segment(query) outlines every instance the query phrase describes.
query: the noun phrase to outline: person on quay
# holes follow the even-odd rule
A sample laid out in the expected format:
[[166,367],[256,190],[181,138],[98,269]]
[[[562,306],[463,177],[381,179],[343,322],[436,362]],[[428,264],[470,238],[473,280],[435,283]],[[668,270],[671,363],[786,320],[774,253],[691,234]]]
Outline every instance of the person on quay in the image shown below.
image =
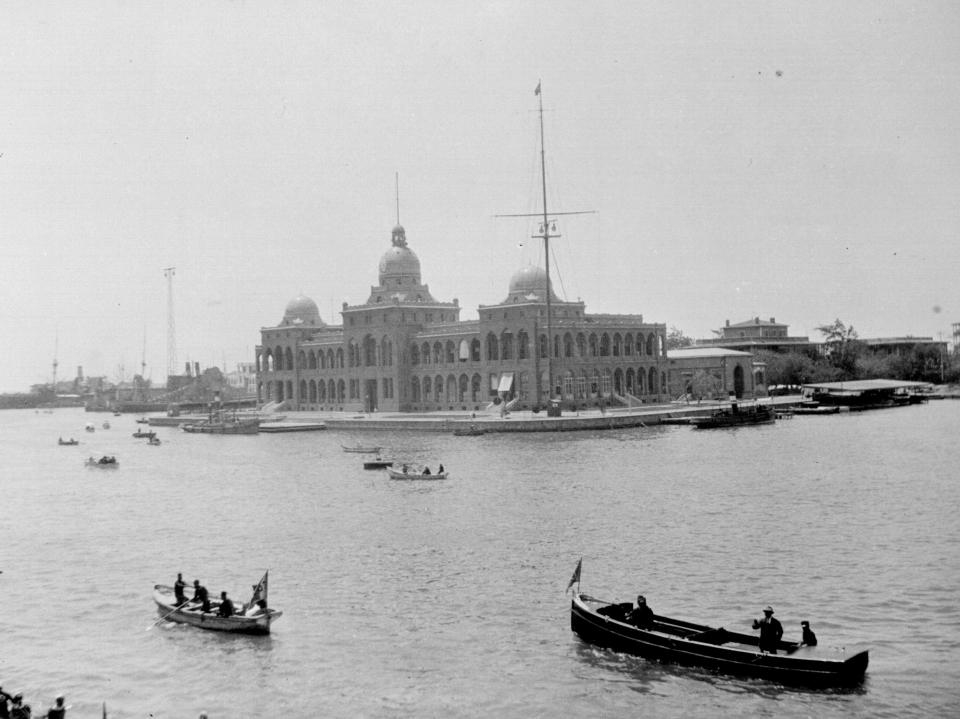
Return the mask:
[[14,698],[0,687],[0,719],[9,719],[9,706],[8,702]]
[[802,632],[802,637],[800,646],[808,646],[812,647],[817,645],[817,639],[815,633],[810,628],[809,621],[804,620],[801,622]]
[[182,573],[178,573],[174,586],[175,600],[177,605],[183,605],[187,600],[185,595],[186,583],[182,577]]
[[235,609],[232,600],[228,598],[226,591],[221,591],[221,599],[217,614],[221,617],[229,617],[235,615]]
[[636,607],[631,612],[628,618],[628,622],[642,629],[648,629],[652,628],[654,620],[654,614],[651,608],[647,604],[644,595],[637,595]]
[[764,619],[754,619],[752,627],[760,630],[759,649],[773,654],[777,654],[777,646],[783,634],[783,629],[781,624],[777,619],[773,617],[774,611],[769,605],[763,609]]
[[61,694],[56,697],[54,706],[47,711],[46,719],[64,719],[66,715],[66,707],[64,703],[65,699],[63,695]]

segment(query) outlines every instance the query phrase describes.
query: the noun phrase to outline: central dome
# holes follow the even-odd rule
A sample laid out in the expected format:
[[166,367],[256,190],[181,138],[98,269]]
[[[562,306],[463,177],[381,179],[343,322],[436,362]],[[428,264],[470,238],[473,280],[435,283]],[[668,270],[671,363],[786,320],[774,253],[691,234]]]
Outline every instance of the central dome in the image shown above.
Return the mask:
[[[545,270],[539,267],[529,265],[515,272],[510,281],[508,302],[546,301],[547,278]],[[559,301],[555,293],[551,291],[550,297],[551,301]]]
[[288,303],[285,310],[282,324],[288,324],[323,325],[317,305],[312,299],[301,294]]
[[399,224],[392,229],[392,246],[382,255],[379,265],[379,282],[381,286],[397,284],[420,284],[420,261],[414,252],[407,246],[404,228]]

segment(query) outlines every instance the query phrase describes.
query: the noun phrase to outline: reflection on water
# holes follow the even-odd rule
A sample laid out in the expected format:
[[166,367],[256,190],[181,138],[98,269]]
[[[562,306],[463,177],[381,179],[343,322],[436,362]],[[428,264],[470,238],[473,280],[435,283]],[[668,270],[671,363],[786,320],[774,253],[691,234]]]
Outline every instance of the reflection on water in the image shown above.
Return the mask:
[[[311,715],[385,717],[554,716],[571,712],[586,716],[708,717],[753,715],[890,717],[947,715],[960,701],[949,661],[960,649],[960,547],[957,427],[960,401],[892,410],[796,419],[767,426],[709,433],[678,426],[586,433],[468,437],[407,432],[372,432],[362,441],[382,445],[386,459],[448,467],[450,478],[442,482],[402,482],[362,468],[363,457],[342,452],[337,432],[211,438],[159,427],[160,447],[132,438],[134,417],[113,418],[110,429],[83,436],[84,412],[0,413],[4,516],[0,529],[0,586],[6,605],[0,685],[21,687],[30,697],[65,692],[76,716],[96,716],[105,700],[112,718],[153,716],[304,716],[304,687],[310,687]],[[824,646],[871,646],[867,683],[851,691],[805,691],[619,655],[587,646],[570,632],[566,582],[581,555],[583,592],[623,602],[643,592],[658,613],[746,632],[763,605],[774,604],[789,639],[799,635],[799,620],[809,618]],[[157,616],[151,593],[154,583],[171,583],[177,572],[239,598],[270,569],[270,602],[284,611],[269,637],[229,636],[165,622],[146,632]],[[89,454],[116,454],[122,466],[114,472],[89,472],[82,463]],[[72,434],[84,441],[79,447],[57,447],[56,438]]]

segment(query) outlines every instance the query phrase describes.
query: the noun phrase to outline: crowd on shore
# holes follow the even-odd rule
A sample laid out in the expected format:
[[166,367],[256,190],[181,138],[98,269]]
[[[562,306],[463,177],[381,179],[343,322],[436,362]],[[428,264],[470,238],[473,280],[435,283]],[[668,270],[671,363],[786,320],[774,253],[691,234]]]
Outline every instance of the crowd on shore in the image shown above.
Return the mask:
[[[9,694],[0,687],[0,719],[30,719],[34,717],[30,704],[25,703],[22,693]],[[42,717],[49,719],[63,719],[66,715],[65,697],[61,694],[55,698],[55,704],[43,714],[37,714],[38,719]]]

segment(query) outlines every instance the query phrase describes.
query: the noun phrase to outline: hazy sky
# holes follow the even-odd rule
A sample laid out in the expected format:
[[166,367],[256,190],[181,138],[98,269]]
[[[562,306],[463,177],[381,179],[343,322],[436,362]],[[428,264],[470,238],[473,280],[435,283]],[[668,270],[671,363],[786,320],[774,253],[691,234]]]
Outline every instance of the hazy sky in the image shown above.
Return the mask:
[[639,313],[696,337],[757,315],[789,324],[791,334],[820,337],[815,328],[838,317],[864,336],[948,336],[960,313],[960,5],[955,2],[381,2],[211,2],[16,2],[0,6],[0,329],[6,348],[0,360],[0,390],[12,392],[49,379],[56,346],[60,378],[72,377],[80,364],[88,375],[131,376],[145,358],[147,375],[162,385],[167,370],[168,298],[164,267],[176,266],[173,290],[178,368],[188,359],[209,366],[251,361],[261,327],[279,323],[287,301],[302,292],[317,301],[324,322],[339,325],[341,304],[365,302],[396,220],[395,173],[400,174],[400,219],[434,297],[461,302],[463,319],[475,319],[477,306],[504,300],[511,275],[543,253],[528,221],[492,217],[541,208],[535,85],[542,79],[546,132],[548,203],[556,211],[596,210],[562,222],[553,269],[559,295],[585,301],[590,312]]

